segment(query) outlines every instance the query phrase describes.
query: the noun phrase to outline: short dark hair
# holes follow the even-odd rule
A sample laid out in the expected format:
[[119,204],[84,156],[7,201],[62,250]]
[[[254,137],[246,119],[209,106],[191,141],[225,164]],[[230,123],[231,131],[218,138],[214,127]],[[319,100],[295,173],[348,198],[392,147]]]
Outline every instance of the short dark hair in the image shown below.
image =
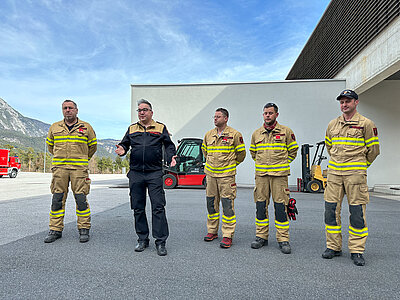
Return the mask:
[[273,107],[276,114],[277,112],[278,114],[278,106],[276,104],[269,102],[271,103],[267,103],[264,107],[264,109],[267,108]]
[[67,102],[73,103],[76,109],[77,108],[78,108],[76,103],[72,100],[68,99],[67,99],[63,101],[62,105]]
[[223,108],[218,108],[217,107],[216,112],[221,112],[225,117],[229,118],[229,113],[227,109]]
[[138,106],[141,104],[147,104],[150,108],[152,111],[152,106],[150,102],[148,100],[144,99],[141,99],[137,101]]

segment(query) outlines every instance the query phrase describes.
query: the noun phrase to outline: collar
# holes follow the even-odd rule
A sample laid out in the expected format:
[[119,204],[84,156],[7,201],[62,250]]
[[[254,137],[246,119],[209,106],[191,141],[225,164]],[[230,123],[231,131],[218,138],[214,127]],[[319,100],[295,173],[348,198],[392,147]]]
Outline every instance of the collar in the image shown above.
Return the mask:
[[[280,132],[281,130],[281,125],[276,121],[274,125],[270,126],[265,126],[265,123],[263,123],[263,127],[262,125],[261,129],[263,133],[273,132],[277,132],[275,131]],[[269,129],[270,128],[272,129]],[[271,131],[268,131],[269,130]]]
[[359,123],[360,119],[360,115],[361,116],[358,112],[358,110],[349,121],[346,121],[344,118],[343,114],[339,117],[339,121],[342,123],[350,123],[355,124]]
[[138,125],[144,128],[151,128],[156,126],[156,123],[152,118],[151,121],[149,125],[147,127],[141,124],[139,120],[137,123]]
[[275,123],[273,125],[269,126],[266,125],[264,121],[263,126],[266,130],[270,131],[274,130],[277,124],[277,121],[275,121]]

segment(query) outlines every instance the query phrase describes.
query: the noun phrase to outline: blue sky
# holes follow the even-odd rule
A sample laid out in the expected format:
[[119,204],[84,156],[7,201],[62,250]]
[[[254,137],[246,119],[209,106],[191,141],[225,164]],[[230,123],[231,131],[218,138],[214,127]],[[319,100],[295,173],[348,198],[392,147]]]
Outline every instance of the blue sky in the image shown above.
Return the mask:
[[184,83],[262,81],[284,79],[322,15],[330,1],[326,0],[279,1],[231,0],[219,1],[205,0],[201,1],[155,0],[138,1],[98,0],[89,1],[83,0],[1,0],[0,6],[0,97],[24,115],[50,123],[62,119],[61,102],[65,99],[74,99],[79,105],[79,117],[93,125],[99,138],[122,138],[130,121],[130,84],[151,83]]

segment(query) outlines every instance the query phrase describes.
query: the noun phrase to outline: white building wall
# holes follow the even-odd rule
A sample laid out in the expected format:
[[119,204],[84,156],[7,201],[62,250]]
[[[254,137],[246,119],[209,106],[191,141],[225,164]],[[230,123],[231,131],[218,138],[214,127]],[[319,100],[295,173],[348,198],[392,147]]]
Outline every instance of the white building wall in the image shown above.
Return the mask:
[[[136,101],[144,97],[152,103],[154,112],[154,119],[165,123],[175,142],[183,137],[196,137],[203,138],[205,133],[214,127],[212,118],[216,108],[221,107],[228,109],[230,116],[228,124],[242,133],[246,144],[247,156],[245,160],[238,168],[237,183],[241,185],[254,185],[254,163],[248,151],[252,134],[254,130],[262,126],[263,120],[262,114],[264,105],[269,102],[275,102],[279,108],[278,122],[291,128],[295,134],[300,147],[304,142],[312,144],[324,140],[326,127],[330,120],[341,114],[336,97],[345,87],[345,80],[305,80],[303,81],[289,81],[246,83],[163,85],[132,85],[132,122],[137,122]],[[288,183],[295,186],[297,178],[301,176],[301,157],[299,148],[298,156],[291,165],[291,175]],[[322,167],[326,168],[326,160]]]
[[400,128],[400,80],[384,80],[372,88],[359,95],[360,102],[358,106],[358,111],[365,116],[372,120],[377,125],[381,152],[377,159],[368,169],[368,182],[370,186],[376,184],[399,184],[400,182]]

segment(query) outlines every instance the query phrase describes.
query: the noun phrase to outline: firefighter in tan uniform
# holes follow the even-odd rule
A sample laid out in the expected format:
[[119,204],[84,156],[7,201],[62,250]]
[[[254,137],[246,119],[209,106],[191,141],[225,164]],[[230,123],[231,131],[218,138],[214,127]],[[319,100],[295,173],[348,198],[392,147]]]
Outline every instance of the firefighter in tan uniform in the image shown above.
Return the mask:
[[291,248],[289,242],[289,222],[287,214],[287,207],[289,200],[288,177],[290,174],[290,164],[296,157],[299,148],[293,131],[289,128],[279,124],[276,120],[279,114],[277,105],[273,103],[267,103],[264,107],[263,117],[264,119],[264,124],[254,132],[251,139],[250,152],[252,157],[255,162],[255,179],[254,200],[256,204],[256,215],[255,219],[256,227],[256,239],[251,244],[251,248],[258,249],[264,246],[268,245],[269,227],[268,207],[271,194],[274,203],[275,217],[276,237],[279,247],[284,254],[291,254]]
[[327,185],[324,196],[325,202],[325,223],[327,248],[321,256],[327,260],[342,254],[341,204],[345,193],[348,199],[350,215],[349,234],[348,245],[354,265],[363,266],[365,262],[363,255],[368,234],[368,229],[366,221],[366,205],[369,201],[367,181],[367,169],[379,154],[379,144],[377,128],[373,122],[358,113],[356,108],[359,102],[357,94],[351,90],[344,90],[337,98],[340,102],[340,107],[343,115],[331,121],[327,127],[325,142],[330,158],[328,165],[328,172]]
[[236,224],[236,217],[234,209],[234,200],[236,197],[236,185],[235,180],[236,170],[236,166],[244,160],[246,155],[245,147],[242,134],[227,125],[229,114],[227,110],[223,108],[218,108],[215,113],[214,120],[215,128],[207,132],[202,143],[202,150],[206,161],[205,165],[206,181],[206,198],[208,214],[207,221],[207,229],[208,233],[203,239],[208,242],[218,238],[218,233],[220,214],[220,200],[222,203],[223,212],[222,219],[222,227],[223,239],[219,245],[223,248],[227,248],[231,247]]
[[86,197],[89,193],[90,187],[90,180],[88,174],[88,162],[97,150],[97,139],[94,131],[89,123],[82,121],[77,118],[78,109],[76,103],[71,100],[65,100],[62,105],[64,120],[52,124],[49,130],[46,142],[50,153],[53,154],[52,169],[53,176],[50,189],[53,195],[50,216],[49,232],[44,241],[45,243],[49,243],[53,242],[62,236],[62,231],[64,226],[63,222],[65,213],[65,203],[68,193],[69,182],[71,182],[71,188],[74,194],[76,205],[77,224],[80,236],[80,242],[87,242],[89,239],[89,234],[91,214],[88,202]]

